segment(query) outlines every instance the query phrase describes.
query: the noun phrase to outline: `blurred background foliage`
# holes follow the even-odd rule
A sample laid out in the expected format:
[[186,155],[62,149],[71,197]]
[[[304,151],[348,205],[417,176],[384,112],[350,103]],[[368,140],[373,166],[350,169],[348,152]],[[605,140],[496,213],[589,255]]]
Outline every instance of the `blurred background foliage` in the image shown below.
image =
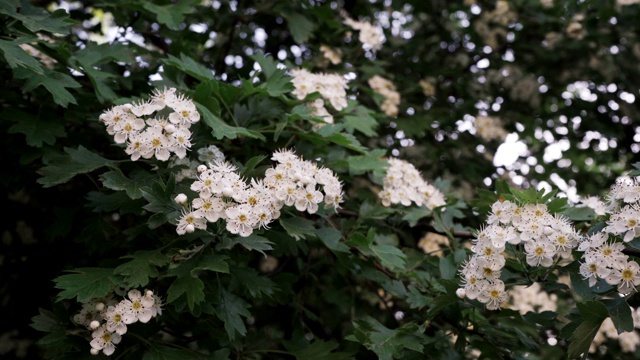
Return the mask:
[[[515,358],[533,353],[542,358],[564,358],[566,347],[546,345],[545,329],[554,329],[552,319],[531,315],[526,319],[510,309],[491,315],[450,297],[457,286],[450,272],[465,258],[464,245],[485,220],[474,205],[479,190],[494,191],[499,178],[518,188],[557,189],[575,205],[584,195],[604,196],[616,179],[630,172],[640,153],[637,98],[640,79],[640,5],[610,0],[572,1],[314,0],[44,1],[8,0],[0,4],[0,124],[5,135],[1,145],[5,168],[0,177],[6,211],[2,220],[0,354],[10,357],[90,356],[88,342],[67,328],[79,305],[66,299],[59,301],[53,279],[70,270],[88,267],[115,268],[134,252],[161,249],[166,257],[191,246],[188,240],[177,240],[171,225],[149,230],[145,198],[132,198],[104,185],[104,173],[86,165],[83,153],[56,174],[54,167],[80,146],[115,162],[119,170],[146,185],[157,171],[167,183],[170,170],[165,164],[136,164],[128,161],[97,119],[106,108],[144,97],[155,88],[175,87],[193,97],[207,92],[200,85],[209,81],[221,85],[217,93],[230,108],[219,110],[222,121],[263,134],[265,141],[238,133],[217,138],[198,123],[194,149],[214,143],[238,165],[282,147],[291,147],[308,159],[316,159],[340,174],[346,194],[343,213],[335,217],[351,250],[341,254],[307,233],[309,243],[295,239],[280,225],[264,235],[275,244],[270,254],[278,259],[277,272],[260,270],[265,260],[259,252],[229,251],[230,276],[218,277],[219,289],[227,289],[243,299],[252,315],[237,318],[247,323],[248,335],[230,340],[220,319],[181,318],[186,302],[181,299],[165,314],[166,322],[140,329],[142,338],[166,330],[165,338],[150,350],[128,336],[114,356],[138,358],[144,349],[149,358],[169,359],[176,350],[198,341],[197,350],[231,349],[232,358],[278,358],[278,352],[260,353],[260,349],[273,349],[311,360],[311,353],[339,356],[420,358],[419,352],[435,351],[443,358],[464,358],[466,346],[501,357]],[[343,74],[348,80],[349,108],[335,113],[336,123],[352,121],[348,141],[338,144],[314,135],[294,106],[305,103],[287,94],[291,88],[274,82],[252,93],[249,78],[264,84],[267,67]],[[449,218],[434,222],[414,213],[421,221],[409,227],[404,211],[380,207],[373,190],[380,188],[375,161],[382,153],[408,160],[447,195]],[[382,266],[358,247],[370,228],[376,228],[375,242],[403,249],[403,267]],[[363,48],[355,30],[343,23],[346,16],[378,25],[385,38],[379,51]],[[367,82],[377,74],[392,81],[400,96],[397,116],[386,115],[380,108],[383,99]],[[31,326],[39,308],[53,312],[40,319],[69,319],[66,330],[38,346],[42,333]],[[447,257],[425,256],[418,244],[427,232],[443,234],[456,230],[444,250]],[[172,284],[166,261],[155,263],[162,270],[152,286],[164,291]],[[341,61],[335,64],[323,55],[323,45],[338,51]],[[467,340],[444,344],[437,340],[452,335]],[[610,355],[621,351],[616,342],[609,344]],[[309,350],[307,334],[319,339]],[[428,306],[435,298],[443,302],[442,308]],[[476,327],[466,327],[472,313]]]

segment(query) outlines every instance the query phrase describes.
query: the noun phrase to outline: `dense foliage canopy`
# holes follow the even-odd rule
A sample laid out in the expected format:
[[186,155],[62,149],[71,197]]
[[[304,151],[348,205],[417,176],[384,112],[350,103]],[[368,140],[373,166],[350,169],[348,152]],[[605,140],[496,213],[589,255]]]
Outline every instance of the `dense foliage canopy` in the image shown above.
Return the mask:
[[50,1],[0,0],[0,125],[5,136],[0,147],[7,166],[0,174],[5,207],[2,224],[0,354],[15,357],[75,359],[111,356],[118,359],[333,359],[616,358],[640,356],[640,301],[634,288],[640,284],[640,186],[638,85],[640,81],[640,3],[630,0],[464,0],[336,0],[168,0]]

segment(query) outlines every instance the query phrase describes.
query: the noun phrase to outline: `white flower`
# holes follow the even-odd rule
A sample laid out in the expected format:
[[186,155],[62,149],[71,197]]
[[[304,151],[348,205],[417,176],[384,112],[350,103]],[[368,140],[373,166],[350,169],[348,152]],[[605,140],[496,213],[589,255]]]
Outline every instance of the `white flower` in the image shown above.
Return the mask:
[[127,309],[123,306],[122,302],[115,306],[109,306],[104,316],[106,321],[106,329],[110,332],[114,332],[120,335],[124,335],[127,331],[127,327],[124,321],[125,314]]
[[244,238],[252,234],[254,226],[259,222],[258,217],[253,212],[251,206],[245,204],[237,206],[232,206],[226,209],[225,212],[227,216],[227,222],[226,229],[233,234],[238,234]]
[[632,206],[628,205],[616,213],[612,214],[608,221],[604,231],[617,235],[625,234],[623,239],[625,242],[629,242],[640,235],[640,208],[637,206]]
[[606,278],[607,283],[614,285],[618,285],[618,291],[623,294],[627,294],[637,289],[634,287],[640,285],[640,266],[634,261],[630,261],[625,264],[623,263],[619,269],[614,269]]
[[509,297],[505,290],[505,284],[500,280],[496,280],[492,282],[480,292],[477,298],[481,302],[485,304],[487,309],[491,310],[495,310],[501,307],[501,304],[508,301]]
[[115,345],[121,342],[121,334],[111,332],[106,329],[106,325],[102,325],[92,333],[92,340],[90,343],[92,349],[98,350],[102,350],[105,355],[110,356],[115,350]]
[[193,233],[197,229],[206,230],[207,226],[206,220],[201,212],[196,211],[188,212],[184,211],[181,217],[178,222],[177,226],[176,231],[179,235],[183,235],[186,233]]
[[591,260],[580,264],[580,268],[579,271],[584,280],[589,280],[589,285],[590,287],[594,286],[599,278],[606,278],[609,274],[611,270],[601,263],[597,261]]
[[152,100],[150,101],[143,101],[136,104],[134,103],[131,111],[134,115],[138,117],[150,115],[157,111],[162,110],[165,106],[161,104]]
[[305,188],[296,190],[296,195],[295,206],[298,211],[306,211],[311,214],[315,213],[318,209],[318,205],[323,199],[323,194],[319,191],[316,190],[314,185],[310,184]]
[[553,263],[553,257],[555,254],[555,248],[552,244],[545,240],[539,239],[541,240],[535,240],[529,241],[525,243],[526,259],[527,263],[532,266],[537,266],[550,267]]
[[140,291],[136,289],[132,289],[127,293],[128,300],[124,299],[121,303],[125,310],[124,321],[129,324],[139,321],[146,324],[154,315],[153,305],[154,306],[154,297],[142,296]]
[[169,121],[176,125],[182,125],[188,127],[192,124],[198,122],[200,119],[200,115],[194,103],[189,99],[184,98],[172,104],[171,108],[175,111],[169,115]]
[[224,211],[226,207],[226,203],[221,198],[213,196],[208,198],[195,198],[192,202],[192,206],[197,216],[204,217],[207,221],[212,222],[216,222],[218,219],[226,217]]

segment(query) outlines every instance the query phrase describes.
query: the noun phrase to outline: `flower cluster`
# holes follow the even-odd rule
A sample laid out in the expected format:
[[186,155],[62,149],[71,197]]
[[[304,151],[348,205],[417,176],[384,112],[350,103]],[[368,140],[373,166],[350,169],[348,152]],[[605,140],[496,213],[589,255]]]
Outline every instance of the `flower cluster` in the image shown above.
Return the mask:
[[507,35],[507,31],[506,29],[509,24],[517,20],[517,13],[516,13],[510,9],[508,1],[504,0],[500,0],[496,2],[495,9],[482,12],[481,16],[479,18],[475,23],[475,31],[483,38],[484,42],[494,50],[498,49],[502,41],[506,39]]
[[461,294],[470,299],[477,299],[482,303],[486,304],[487,309],[494,310],[500,308],[509,298],[503,282],[500,278],[507,259],[504,254],[507,244],[519,246],[516,251],[524,250],[524,258],[529,266],[536,267],[540,266],[548,268],[561,259],[569,259],[572,255],[572,250],[578,246],[579,236],[570,222],[561,216],[552,215],[544,204],[527,204],[521,207],[511,201],[503,200],[495,202],[492,206],[492,212],[487,220],[487,226],[481,230],[471,247],[473,254],[460,271],[462,280]]
[[390,165],[387,169],[385,178],[383,180],[383,189],[378,194],[384,207],[399,203],[405,206],[410,206],[412,202],[419,206],[426,206],[429,210],[446,204],[444,195],[434,186],[425,181],[418,170],[411,164],[404,160],[393,158],[386,159]]
[[444,255],[443,247],[449,247],[450,245],[449,241],[447,237],[433,232],[428,232],[418,241],[418,247],[422,249],[424,253],[429,255],[441,257]]
[[638,314],[638,309],[631,308],[631,312],[634,326],[634,331],[618,333],[617,329],[612,320],[611,317],[605,319],[599,329],[590,345],[589,353],[596,353],[603,350],[600,346],[605,343],[607,339],[612,339],[617,340],[623,353],[634,353],[640,342],[640,336],[637,331],[640,327],[640,314]]
[[391,81],[382,77],[378,75],[375,75],[368,80],[369,87],[370,86],[374,92],[381,94],[384,98],[381,108],[387,116],[395,117],[398,113],[398,106],[400,103],[400,95],[395,86]]
[[335,110],[339,111],[347,107],[347,96],[346,92],[347,86],[347,81],[343,76],[338,74],[312,73],[304,69],[293,69],[289,71],[292,76],[292,83],[295,89],[292,92],[298,99],[303,100],[310,94],[314,92],[319,92],[322,98],[308,103],[307,105],[313,110],[312,115],[320,117],[327,123],[332,124],[334,121],[332,116],[325,107],[324,100],[328,100],[331,105]]
[[335,50],[326,45],[321,45],[319,50],[323,52],[323,57],[328,60],[334,65],[339,65],[342,61],[341,56],[339,50]]
[[359,31],[359,40],[363,45],[364,50],[370,50],[374,52],[381,49],[384,41],[384,36],[382,33],[381,29],[373,25],[372,23],[364,21],[357,21],[347,16],[345,16],[344,24],[348,25],[353,29]]
[[127,326],[137,322],[146,323],[152,318],[162,314],[162,303],[159,297],[149,290],[143,294],[137,289],[128,290],[127,297],[119,302],[110,297],[105,299],[93,299],[83,304],[81,311],[73,317],[73,321],[79,325],[85,326],[88,330],[92,330],[91,353],[96,356],[101,351],[108,356],[114,352],[117,344],[121,342],[121,338],[127,331]]
[[[118,105],[102,113],[99,118],[107,128],[107,133],[114,136],[115,143],[127,145],[125,151],[135,161],[141,158],[148,159],[154,157],[161,161],[167,161],[173,152],[180,160],[186,156],[186,152],[191,146],[191,137],[190,126],[200,120],[200,115],[193,101],[176,92],[176,88],[170,88],[162,91],[156,89],[149,100],[130,104]],[[154,115],[157,111],[160,114]]]
[[543,290],[539,283],[534,283],[530,286],[524,285],[520,285],[514,286],[510,292],[512,303],[508,306],[524,315],[528,312],[533,312],[540,313],[546,311],[557,311],[558,299],[556,294],[550,294]]
[[640,235],[640,208],[638,204],[640,200],[640,185],[637,180],[622,180],[615,184],[607,196],[611,204],[606,210],[611,212],[604,228],[599,232],[595,233],[580,243],[578,250],[584,252],[580,268],[580,273],[584,279],[589,279],[589,286],[594,286],[599,279],[604,279],[608,284],[616,286],[618,291],[623,294],[627,294],[636,290],[636,286],[640,285],[640,265],[635,261],[629,260],[629,256],[623,253],[625,247],[624,243],[629,242]]
[[[275,151],[271,160],[278,162],[276,166],[266,170],[264,179],[251,179],[249,184],[236,172],[237,168],[228,162],[218,161],[208,166],[202,165],[198,168],[199,174],[198,179],[190,187],[200,195],[191,202],[190,210],[185,210],[177,225],[177,234],[192,233],[196,229],[206,229],[208,223],[223,219],[226,223],[226,229],[231,233],[245,237],[251,235],[253,230],[261,228],[268,229],[271,222],[279,218],[281,209],[285,206],[293,206],[299,211],[315,214],[319,207],[319,203],[324,202],[326,208],[338,208],[342,200],[342,185],[334,173],[329,168],[319,168],[315,163],[301,159],[294,152],[287,150]],[[185,194],[179,194],[175,201],[183,205],[187,203]]]
[[508,134],[502,125],[502,121],[497,117],[478,115],[475,120],[475,126],[476,134],[481,138],[487,141],[494,140],[505,140]]
[[421,80],[420,79],[419,84],[425,96],[434,96],[436,93],[436,89],[437,79],[434,77],[427,77]]

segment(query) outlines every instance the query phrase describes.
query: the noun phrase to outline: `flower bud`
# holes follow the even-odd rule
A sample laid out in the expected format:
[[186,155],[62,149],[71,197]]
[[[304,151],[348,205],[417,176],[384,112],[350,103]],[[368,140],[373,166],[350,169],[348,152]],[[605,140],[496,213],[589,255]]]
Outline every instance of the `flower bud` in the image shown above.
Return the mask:
[[179,193],[174,199],[174,200],[177,204],[182,205],[186,204],[187,200],[188,200],[187,196],[183,193]]
[[547,339],[547,343],[551,346],[553,346],[557,345],[558,342],[556,338],[551,337]]
[[186,233],[193,233],[195,230],[195,228],[193,224],[188,224],[185,228]]
[[103,311],[105,307],[105,304],[101,302],[96,304],[95,309],[98,311]]
[[91,347],[90,352],[93,355],[98,355],[100,351],[100,349],[92,348]]
[[456,295],[460,298],[462,299],[463,298],[466,296],[466,290],[464,288],[460,288],[456,290]]
[[153,296],[153,291],[149,290],[148,290],[145,292],[146,296],[151,297]]
[[97,329],[100,325],[100,323],[96,320],[95,320],[91,322],[89,326],[93,330]]
[[169,124],[164,127],[164,131],[169,134],[171,134],[175,132],[176,131],[176,127],[173,124]]
[[199,165],[197,168],[198,173],[202,173],[208,169],[206,165]]

